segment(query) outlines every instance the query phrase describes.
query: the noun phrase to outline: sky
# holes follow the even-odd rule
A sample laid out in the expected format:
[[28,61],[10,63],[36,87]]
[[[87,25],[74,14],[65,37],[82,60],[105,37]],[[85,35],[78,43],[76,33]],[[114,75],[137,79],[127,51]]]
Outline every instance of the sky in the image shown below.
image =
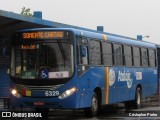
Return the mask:
[[43,17],[43,19],[61,23],[92,29],[96,30],[97,26],[104,26],[104,31],[107,32],[125,36],[129,37],[136,38],[137,35],[148,36],[150,37],[148,38],[143,37],[143,40],[154,43],[159,44],[160,44],[160,0],[0,0],[1,4],[0,5],[0,10],[10,11],[16,13],[20,13],[23,7],[30,8],[31,12],[36,11],[42,11]]

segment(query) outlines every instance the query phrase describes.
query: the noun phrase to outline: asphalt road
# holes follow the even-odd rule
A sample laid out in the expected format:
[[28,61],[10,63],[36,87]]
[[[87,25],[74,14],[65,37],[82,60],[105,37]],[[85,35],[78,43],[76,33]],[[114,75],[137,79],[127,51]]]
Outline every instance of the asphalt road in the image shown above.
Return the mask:
[[[108,119],[113,120],[117,119],[120,120],[138,120],[136,119],[143,120],[155,120],[159,119],[160,120],[160,95],[156,95],[142,100],[142,108],[138,109],[131,109],[130,111],[126,111],[124,107],[124,104],[120,103],[121,104],[117,104],[110,106],[105,107],[102,111],[101,115],[97,117],[91,118],[86,118],[86,117],[83,110],[57,110],[51,109],[48,114],[47,118],[45,118],[45,119],[52,120],[104,120]],[[4,109],[3,106],[3,102],[1,99],[0,104],[0,111],[3,112],[7,111],[5,112],[12,111],[9,109]],[[35,117],[31,118],[25,117],[22,119],[27,120],[31,120],[35,119]],[[37,117],[38,120],[41,118],[39,117]],[[44,119],[43,116],[42,115],[42,119]],[[8,119],[10,119],[9,117]]]

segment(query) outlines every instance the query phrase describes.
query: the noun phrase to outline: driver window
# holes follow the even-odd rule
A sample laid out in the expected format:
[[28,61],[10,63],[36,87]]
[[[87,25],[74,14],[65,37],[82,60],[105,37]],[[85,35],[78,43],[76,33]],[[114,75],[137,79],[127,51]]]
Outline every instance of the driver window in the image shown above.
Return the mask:
[[88,42],[86,38],[78,38],[77,41],[77,57],[78,71],[78,75],[79,77],[83,75],[89,68],[88,53]]
[[77,39],[77,63],[80,65],[88,65],[89,64],[88,59],[88,43],[87,39],[82,38],[78,38],[80,39]]
[[88,65],[88,47],[83,45],[79,45],[77,46],[78,48],[78,64]]

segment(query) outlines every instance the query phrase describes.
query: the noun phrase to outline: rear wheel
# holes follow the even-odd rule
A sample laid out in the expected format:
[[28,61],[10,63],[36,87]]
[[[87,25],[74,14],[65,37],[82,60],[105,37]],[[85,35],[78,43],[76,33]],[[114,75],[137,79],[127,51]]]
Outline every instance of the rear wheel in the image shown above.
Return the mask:
[[134,103],[134,108],[139,109],[141,106],[141,89],[138,87],[136,90],[135,98]]
[[132,108],[139,109],[141,106],[141,91],[140,87],[138,87],[135,92],[135,99],[131,101],[126,101],[125,104],[125,108],[127,111],[131,109]]
[[91,106],[90,108],[86,108],[85,111],[87,117],[94,117],[98,115],[99,107],[100,106],[99,103],[97,94],[94,92],[93,97],[92,95]]

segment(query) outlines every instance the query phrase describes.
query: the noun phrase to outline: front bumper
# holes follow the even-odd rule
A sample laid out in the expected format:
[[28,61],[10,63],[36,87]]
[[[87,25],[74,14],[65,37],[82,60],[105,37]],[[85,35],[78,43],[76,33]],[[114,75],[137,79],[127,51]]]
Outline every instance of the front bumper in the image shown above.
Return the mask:
[[[57,97],[40,97],[42,98],[36,97],[38,98],[32,97],[24,97],[18,98],[14,96],[11,96],[11,106],[15,108],[35,108],[40,107],[47,108],[62,109],[78,109],[79,105],[77,104],[80,103],[76,101],[78,101],[77,97],[78,98],[76,93],[75,93],[70,96],[64,99],[60,99]],[[40,103],[44,103],[42,104],[36,104],[36,105],[34,104],[39,102]]]

